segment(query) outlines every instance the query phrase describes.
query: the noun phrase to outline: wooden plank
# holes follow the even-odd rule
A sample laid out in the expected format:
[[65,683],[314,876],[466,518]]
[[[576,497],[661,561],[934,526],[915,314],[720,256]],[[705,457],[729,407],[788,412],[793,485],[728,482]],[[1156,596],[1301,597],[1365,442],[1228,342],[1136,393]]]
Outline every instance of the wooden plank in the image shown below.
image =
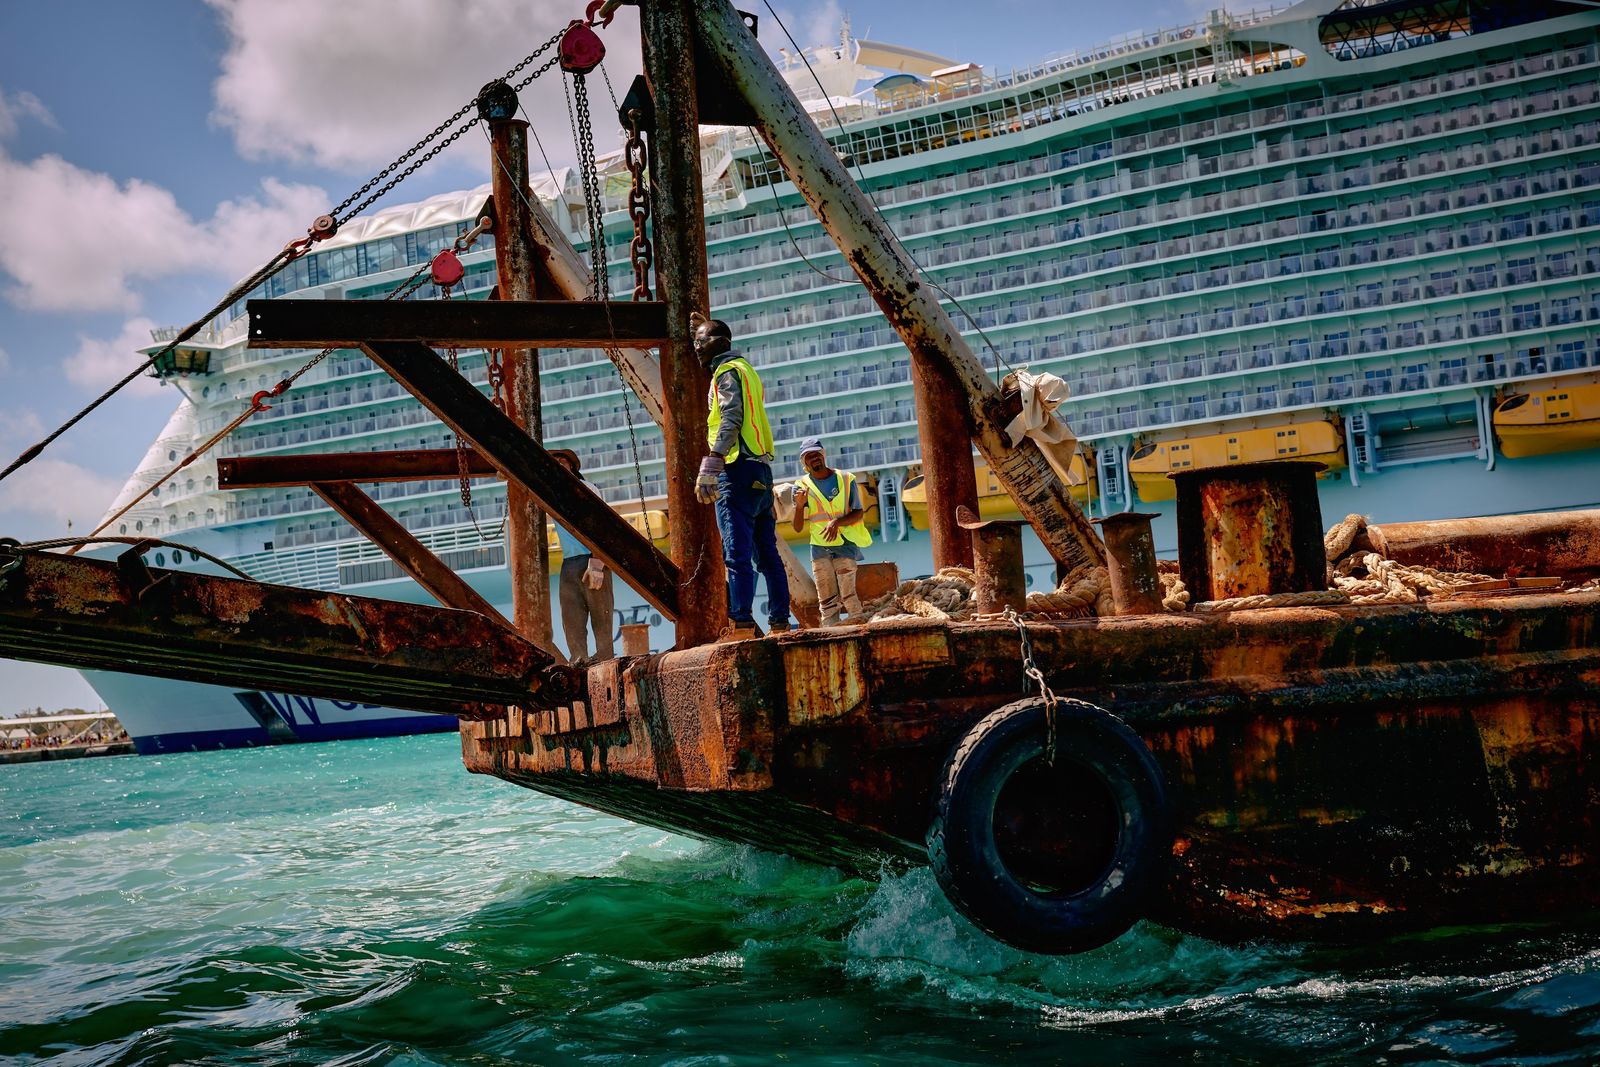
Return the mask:
[[32,552],[0,556],[0,646],[8,657],[77,668],[119,671],[255,690],[265,689],[461,715],[482,714],[481,704],[547,706],[546,700],[570,701],[570,688],[546,694],[548,671],[563,671],[550,656],[499,623],[472,612],[254,582],[186,571],[121,566],[114,561]]

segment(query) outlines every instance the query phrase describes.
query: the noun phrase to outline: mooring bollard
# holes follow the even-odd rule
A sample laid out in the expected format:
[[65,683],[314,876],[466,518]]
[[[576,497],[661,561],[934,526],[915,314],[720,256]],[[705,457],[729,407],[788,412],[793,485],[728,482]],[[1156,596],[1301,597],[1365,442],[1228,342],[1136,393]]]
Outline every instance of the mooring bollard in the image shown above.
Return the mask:
[[1327,566],[1323,544],[1323,526],[1315,478],[1325,465],[1307,461],[1276,461],[1173,473],[1177,488],[1177,514],[1180,571],[1184,582],[1197,601],[1324,589],[1327,585]]
[[1022,521],[983,520],[965,507],[958,507],[956,514],[958,526],[972,534],[975,579],[974,596],[975,610],[981,614],[1001,612],[1008,608],[1023,611],[1026,598],[1026,581],[1023,564],[1021,532]]
[[1101,527],[1107,551],[1107,566],[1116,615],[1158,614],[1163,611],[1163,589],[1157,569],[1151,522],[1155,514],[1123,512],[1092,521]]
[[645,623],[627,623],[621,625],[621,639],[623,655],[629,657],[638,657],[650,655],[650,648],[649,625]]

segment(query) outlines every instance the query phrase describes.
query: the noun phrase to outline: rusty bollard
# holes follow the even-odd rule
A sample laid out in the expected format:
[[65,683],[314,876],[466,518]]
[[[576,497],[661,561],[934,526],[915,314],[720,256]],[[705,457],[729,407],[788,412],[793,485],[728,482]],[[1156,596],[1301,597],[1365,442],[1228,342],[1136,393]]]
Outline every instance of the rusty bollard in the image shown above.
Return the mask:
[[1108,571],[1116,615],[1158,614],[1163,612],[1163,589],[1157,569],[1151,521],[1157,515],[1145,513],[1123,512],[1092,521],[1100,526],[1106,546]]
[[1025,610],[1026,582],[1023,564],[1021,533],[1022,521],[983,520],[962,505],[956,512],[957,526],[972,533],[975,570],[974,604],[976,612],[982,614],[1002,612],[1008,607],[1020,611]]
[[1315,477],[1325,465],[1308,461],[1275,461],[1177,472],[1171,476],[1177,484],[1177,517],[1180,571],[1184,582],[1197,601],[1326,589],[1327,569],[1323,543],[1323,526]]
[[627,623],[621,625],[621,639],[623,655],[629,657],[638,657],[650,655],[649,625],[645,623]]

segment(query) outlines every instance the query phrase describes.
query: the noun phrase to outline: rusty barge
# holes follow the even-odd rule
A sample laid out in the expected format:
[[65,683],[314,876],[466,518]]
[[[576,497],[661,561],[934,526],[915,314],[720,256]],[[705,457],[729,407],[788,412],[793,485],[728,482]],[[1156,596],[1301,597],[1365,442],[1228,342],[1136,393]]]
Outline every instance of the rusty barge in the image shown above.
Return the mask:
[[[0,545],[0,639],[15,657],[208,681],[278,682],[317,696],[360,688],[382,702],[460,716],[466,768],[641,822],[863,871],[930,862],[954,905],[993,936],[1030,950],[1071,953],[1106,943],[1144,916],[1207,936],[1353,939],[1445,924],[1557,916],[1600,904],[1600,741],[1600,513],[1367,527],[1330,548],[1317,504],[1315,471],[1305,463],[1195,471],[1178,477],[1181,581],[1196,605],[1172,604],[1138,515],[1092,527],[1037,442],[1005,433],[1023,400],[987,374],[902,248],[757,45],[751,22],[722,0],[647,0],[639,7],[646,69],[618,116],[649,137],[648,201],[657,297],[642,277],[633,302],[597,301],[586,266],[526,195],[526,142],[511,86],[492,82],[476,101],[500,163],[485,223],[496,232],[500,300],[436,305],[286,301],[251,304],[251,344],[287,348],[358,347],[421,400],[515,490],[509,527],[516,617],[506,621],[358,489],[357,483],[433,476],[457,462],[451,454],[342,455],[231,462],[227,485],[309,484],[445,605],[400,604],[148,567],[137,544],[112,563]],[[971,574],[971,611],[717,643],[727,606],[716,530],[692,488],[703,441],[706,376],[692,353],[688,315],[708,307],[696,128],[703,121],[753,124],[898,332],[912,357],[936,565]],[[537,351],[576,345],[604,346],[663,431],[667,449],[670,557],[606,507],[540,445]],[[676,625],[677,648],[577,669],[552,648],[542,547],[548,511]],[[1066,575],[1106,574],[1102,592],[1064,618],[1033,618],[1017,567],[1022,523],[977,522],[974,444]],[[468,343],[502,350],[507,404],[497,408],[433,350]],[[1351,597],[1329,579],[1381,584],[1389,564],[1470,574],[1419,594]],[[575,72],[597,45],[582,36],[614,6],[598,4],[572,29]]]

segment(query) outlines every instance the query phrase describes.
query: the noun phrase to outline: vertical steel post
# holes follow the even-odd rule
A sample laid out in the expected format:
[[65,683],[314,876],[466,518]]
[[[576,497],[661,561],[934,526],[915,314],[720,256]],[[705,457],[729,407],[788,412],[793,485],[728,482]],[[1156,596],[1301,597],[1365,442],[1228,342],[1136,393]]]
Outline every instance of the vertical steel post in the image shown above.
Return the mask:
[[979,506],[972,449],[972,430],[966,416],[967,398],[927,358],[912,350],[911,370],[934,568],[974,566],[974,536],[956,522],[957,509],[963,507],[977,514]]
[[622,655],[626,657],[642,657],[650,654],[649,624],[645,623],[626,623],[621,626],[621,635]]
[[709,377],[693,350],[689,322],[691,311],[710,311],[691,6],[688,0],[650,0],[640,5],[645,74],[651,90],[655,114],[649,156],[655,223],[653,235],[660,296],[668,306],[669,342],[662,348],[661,379],[668,511],[672,529],[671,552],[681,576],[676,636],[679,649],[706,643],[717,638],[727,618],[726,576],[713,508],[696,501],[694,487],[700,459],[706,452],[705,431]]
[[[486,116],[494,158],[491,162],[492,188],[498,221],[495,230],[497,280],[501,297],[508,300],[534,300],[535,250],[531,234],[528,181],[527,123],[518,119]],[[513,482],[507,485],[508,562],[515,627],[539,647],[554,647],[550,595],[550,566],[546,515],[526,489]],[[502,355],[507,413],[535,442],[543,442],[537,349],[505,348]]]

